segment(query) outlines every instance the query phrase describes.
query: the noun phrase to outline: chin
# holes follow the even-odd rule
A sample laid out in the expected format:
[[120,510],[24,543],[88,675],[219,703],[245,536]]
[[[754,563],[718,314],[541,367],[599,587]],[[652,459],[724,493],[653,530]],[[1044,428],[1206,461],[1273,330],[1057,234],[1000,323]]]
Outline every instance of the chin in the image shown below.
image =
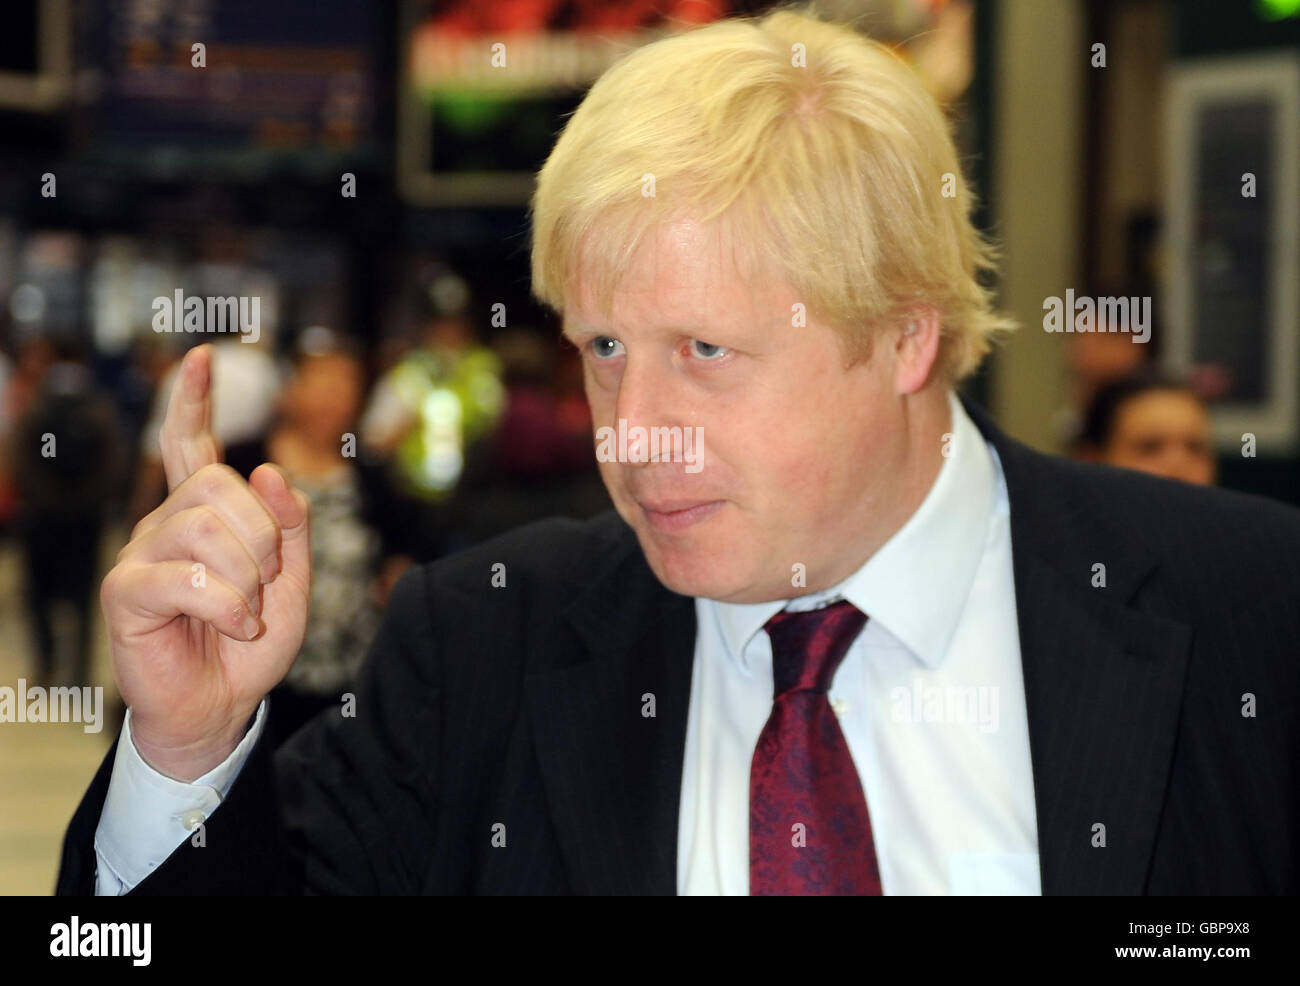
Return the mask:
[[619,511],[635,532],[643,555],[656,578],[668,589],[680,595],[730,601],[752,589],[758,567],[756,559],[749,558],[743,547],[753,545],[753,535],[748,535],[733,513],[734,508],[729,504],[689,525],[679,526],[653,523],[636,501],[629,498]]
[[652,570],[661,583],[670,590],[684,596],[726,600],[737,588],[735,580],[716,570],[701,570],[700,566],[678,559],[656,559],[646,555]]
[[667,545],[658,540],[654,534],[647,534],[638,529],[638,537],[647,563],[658,580],[669,590],[684,596],[708,598],[723,601],[742,601],[737,596],[744,596],[754,583],[748,576],[745,560],[736,557],[735,552],[702,544],[697,546]]

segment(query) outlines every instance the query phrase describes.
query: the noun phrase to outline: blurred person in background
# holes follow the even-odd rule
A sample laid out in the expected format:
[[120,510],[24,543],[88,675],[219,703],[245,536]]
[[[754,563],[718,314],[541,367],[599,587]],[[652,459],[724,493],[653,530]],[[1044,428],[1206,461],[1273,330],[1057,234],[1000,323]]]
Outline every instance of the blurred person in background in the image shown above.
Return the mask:
[[1188,384],[1153,372],[1142,372],[1108,384],[1095,392],[1086,411],[1075,453],[1081,458],[1201,485],[1213,485],[1216,473],[1209,411],[1202,399]]
[[376,529],[384,507],[375,495],[377,483],[356,459],[356,424],[365,395],[365,367],[359,356],[333,331],[319,326],[306,329],[297,341],[291,372],[277,403],[276,416],[264,443],[248,443],[241,461],[229,463],[246,477],[264,460],[277,464],[309,499],[314,522],[311,533],[313,568],[310,594],[312,618],[299,655],[285,679],[270,694],[278,712],[271,733],[276,747],[322,709],[339,705],[342,694],[352,688],[352,680],[375,631],[388,584],[379,573],[381,542]]
[[593,465],[590,414],[578,418],[562,415],[556,388],[557,361],[554,346],[534,329],[511,329],[503,332],[494,339],[492,346],[501,363],[506,394],[505,411],[491,444],[493,468],[505,478],[526,480],[581,471]]
[[505,401],[499,358],[478,340],[468,315],[469,291],[463,279],[445,269],[432,279],[425,301],[425,319],[420,343],[377,381],[361,421],[361,443],[368,457],[386,462],[397,493],[406,498],[411,519],[405,540],[414,559],[424,562],[470,542],[451,520],[447,506],[463,476],[467,454],[496,427]]
[[[558,364],[556,343],[530,327],[502,330],[491,343],[501,365],[506,396],[504,410],[497,428],[471,452],[452,507],[453,527],[472,544],[520,526],[555,515],[587,518],[611,506],[599,476],[592,448],[591,416],[578,381],[578,408],[563,400],[558,385]],[[577,354],[566,342],[564,356]]]
[[57,350],[54,341],[42,334],[27,334],[19,344],[13,372],[6,392],[7,415],[11,421],[16,421],[34,401],[49,369],[57,361]]
[[54,344],[44,334],[25,334],[17,344],[15,357],[0,398],[4,405],[0,418],[8,422],[7,428],[0,429],[0,522],[12,518],[17,506],[15,480],[10,473],[7,437],[11,439],[14,427],[35,399],[50,367],[56,360]]
[[[146,455],[141,437],[152,420],[154,402],[175,361],[175,357],[172,347],[160,337],[152,333],[140,335],[132,342],[129,362],[117,379],[114,398],[120,416],[125,445],[129,451],[128,476],[136,476]],[[156,459],[156,447],[148,457]]]
[[[1140,371],[1152,362],[1157,350],[1154,342],[1142,344],[1134,342],[1134,336],[1108,324],[1105,311],[1098,309],[1096,331],[1072,333],[1065,336],[1065,353],[1068,376],[1067,403],[1055,413],[1055,431],[1066,445],[1081,431],[1084,415],[1095,393],[1112,382],[1124,379]],[[1139,290],[1105,285],[1091,289],[1093,298],[1134,296]],[[1158,332],[1152,331],[1153,340],[1159,338]]]
[[[10,446],[10,468],[17,494],[17,530],[24,557],[24,573],[40,683],[86,684],[89,673],[99,544],[108,505],[116,491],[120,472],[117,425],[111,403],[97,390],[77,344],[67,339],[48,343],[53,358],[16,425]],[[72,660],[58,661],[55,610],[58,603],[69,603],[73,615]]]

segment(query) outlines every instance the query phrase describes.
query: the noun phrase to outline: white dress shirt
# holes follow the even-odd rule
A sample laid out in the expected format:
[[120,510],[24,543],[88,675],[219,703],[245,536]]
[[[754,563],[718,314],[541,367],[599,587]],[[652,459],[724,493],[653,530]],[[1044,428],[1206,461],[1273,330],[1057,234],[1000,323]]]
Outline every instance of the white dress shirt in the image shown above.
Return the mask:
[[680,894],[748,894],[749,765],[773,704],[772,654],[765,622],[782,609],[811,609],[837,598],[847,599],[869,618],[837,670],[829,694],[865,792],[884,894],[1040,894],[1036,819],[1013,580],[1008,501],[1000,462],[954,395],[948,395],[952,420],[950,452],[925,500],[908,521],[850,577],[825,592],[788,601],[741,605],[696,598],[697,633],[680,802],[677,887]]
[[[697,629],[679,816],[677,886],[682,894],[748,894],[749,775],[753,751],[773,704],[773,676],[765,621],[783,608],[808,609],[842,596],[869,617],[837,671],[830,693],[866,795],[885,894],[1039,894],[1035,808],[1012,576],[1008,502],[998,457],[951,393],[952,442],[934,485],[913,517],[852,576],[826,592],[793,600],[743,606],[696,599]],[[127,715],[95,841],[98,895],[124,894],[170,854],[223,799],[264,725],[265,699],[250,730],[230,758],[191,785],[164,777],[143,761],[134,748]]]

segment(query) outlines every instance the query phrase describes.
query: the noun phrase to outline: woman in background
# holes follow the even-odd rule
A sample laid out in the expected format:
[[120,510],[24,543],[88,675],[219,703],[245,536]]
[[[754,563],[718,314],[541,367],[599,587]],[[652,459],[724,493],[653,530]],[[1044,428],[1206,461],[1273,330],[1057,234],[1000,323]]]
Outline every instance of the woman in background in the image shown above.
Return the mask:
[[1101,387],[1093,396],[1085,413],[1082,431],[1076,445],[1077,457],[1200,485],[1213,485],[1216,477],[1209,412],[1204,401],[1188,384],[1150,372],[1140,372]]
[[355,425],[364,398],[365,372],[362,361],[329,330],[309,328],[299,340],[293,370],[279,400],[277,418],[260,453],[230,464],[245,475],[266,459],[287,471],[292,483],[310,498],[312,515],[311,542],[312,560],[311,615],[302,649],[283,682],[270,693],[269,731],[276,747],[319,712],[331,707],[343,715],[343,701],[377,626],[381,602],[376,596],[375,581],[380,555],[380,539],[373,522],[374,507],[356,457]]

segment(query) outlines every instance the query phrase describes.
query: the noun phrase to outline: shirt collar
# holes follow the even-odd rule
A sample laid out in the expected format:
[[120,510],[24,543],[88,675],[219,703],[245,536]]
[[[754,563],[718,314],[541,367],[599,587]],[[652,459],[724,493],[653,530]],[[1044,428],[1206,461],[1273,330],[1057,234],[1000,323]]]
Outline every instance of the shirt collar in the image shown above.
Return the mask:
[[735,604],[702,599],[705,608],[711,608],[729,656],[748,671],[747,646],[772,616],[784,609],[812,609],[838,598],[846,599],[895,636],[928,667],[936,668],[945,654],[970,591],[983,551],[998,492],[997,469],[991,450],[953,392],[947,393],[951,416],[951,454],[945,458],[929,493],[906,523],[854,573],[837,585],[816,594],[755,604]]

